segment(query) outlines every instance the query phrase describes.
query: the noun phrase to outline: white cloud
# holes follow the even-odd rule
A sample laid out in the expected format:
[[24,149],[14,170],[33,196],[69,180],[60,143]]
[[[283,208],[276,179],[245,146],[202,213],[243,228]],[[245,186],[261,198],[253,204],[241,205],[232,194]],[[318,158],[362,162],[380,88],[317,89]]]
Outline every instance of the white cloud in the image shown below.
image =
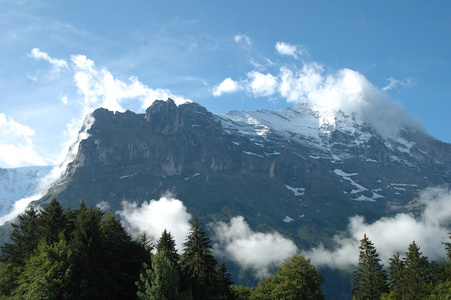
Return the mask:
[[47,163],[34,149],[31,137],[35,134],[34,130],[28,126],[19,123],[2,113],[0,113],[0,136],[2,137],[0,140],[0,167],[8,168],[17,167],[37,165],[47,165]]
[[238,83],[234,81],[230,78],[227,78],[224,80],[218,85],[213,89],[213,95],[216,97],[218,97],[225,93],[232,93],[238,91],[240,88]]
[[352,217],[348,226],[349,236],[338,235],[333,238],[337,247],[333,250],[326,249],[322,246],[303,252],[306,256],[311,258],[313,264],[318,267],[326,265],[333,268],[345,268],[358,263],[358,257],[359,255],[358,246],[365,233],[375,246],[383,263],[388,267],[388,259],[397,253],[403,254],[407,251],[408,245],[414,241],[421,247],[421,251],[432,260],[443,258],[445,257],[445,251],[441,243],[447,241],[451,216],[451,194],[449,190],[441,188],[429,188],[420,193],[420,197],[419,202],[425,205],[425,210],[418,219],[411,215],[402,213],[392,217],[385,217],[373,223],[369,224],[364,221],[363,217],[359,216]]
[[[424,131],[424,127],[421,122],[406,113],[399,103],[391,101],[387,93],[371,84],[367,78],[358,72],[348,69],[341,69],[335,72],[326,73],[321,65],[315,62],[303,62],[301,68],[295,65],[283,65],[274,73],[268,73],[264,75],[255,70],[247,73],[248,79],[238,83],[229,78],[223,81],[214,91],[214,96],[220,96],[223,92],[252,91],[254,97],[280,97],[293,104],[306,103],[314,110],[318,111],[322,115],[329,115],[332,119],[339,110],[348,114],[356,116],[368,122],[383,136],[390,137],[397,134],[401,128],[410,127]],[[290,47],[282,47],[282,42],[279,48],[286,53],[291,53]]]
[[252,92],[256,97],[261,96],[266,97],[264,96],[269,96],[273,95],[276,89],[278,84],[277,79],[276,77],[270,74],[266,74],[266,75],[259,72],[253,71],[247,74],[251,81],[250,85]]
[[284,260],[297,251],[296,245],[290,240],[283,237],[279,232],[265,233],[253,232],[242,216],[231,218],[229,225],[223,222],[208,224],[214,232],[213,240],[217,242],[214,246],[216,255],[228,258],[238,264],[244,269],[253,269],[257,278],[262,278],[269,276],[271,267],[280,266]]
[[73,55],[71,59],[75,67],[76,72],[74,76],[75,81],[80,93],[84,96],[85,111],[90,112],[99,107],[103,107],[112,111],[117,111],[121,112],[125,111],[122,105],[131,101],[136,101],[140,104],[141,108],[145,109],[151,105],[155,100],[160,99],[166,100],[168,98],[173,99],[177,105],[188,102],[191,100],[172,94],[168,89],[152,89],[142,83],[135,77],[129,77],[128,83],[116,78],[105,68],[98,69],[93,61],[82,55]]
[[61,97],[61,102],[66,105],[68,105],[68,99],[67,95],[65,95]]
[[282,42],[277,42],[275,46],[277,52],[281,55],[293,56],[294,58],[298,58],[298,54],[300,56],[307,54],[307,52],[306,48],[302,45],[294,45]]
[[143,233],[155,240],[159,238],[165,229],[169,231],[176,241],[176,247],[179,251],[183,249],[183,245],[191,227],[190,221],[191,216],[186,210],[186,208],[181,201],[174,198],[170,195],[161,197],[159,200],[153,200],[142,203],[140,207],[136,203],[122,202],[123,209],[117,212],[121,217],[122,222],[127,231],[134,235],[139,235]]
[[52,65],[54,69],[54,72],[57,73],[62,69],[67,69],[68,67],[67,61],[60,59],[50,57],[47,53],[43,52],[39,49],[37,48],[33,48],[29,54],[27,55],[37,60],[42,60],[46,61]]
[[251,41],[248,36],[247,36],[243,34],[238,34],[234,36],[234,41],[237,43],[241,42],[242,41],[243,41],[249,45],[251,44]]

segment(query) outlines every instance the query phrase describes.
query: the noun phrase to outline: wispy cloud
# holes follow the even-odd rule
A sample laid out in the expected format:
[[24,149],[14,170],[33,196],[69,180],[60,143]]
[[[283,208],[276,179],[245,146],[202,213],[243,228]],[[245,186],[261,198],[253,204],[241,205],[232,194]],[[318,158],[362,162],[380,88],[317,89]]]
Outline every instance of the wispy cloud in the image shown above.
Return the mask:
[[309,53],[308,52],[304,45],[295,45],[287,43],[281,42],[277,42],[275,46],[276,51],[281,55],[285,55],[295,57],[293,58],[297,58],[300,56],[302,56]]
[[234,41],[237,43],[241,42],[245,42],[246,44],[251,45],[251,41],[249,37],[243,34],[238,34],[234,36]]
[[416,79],[412,77],[409,77],[402,80],[396,79],[392,77],[390,77],[387,79],[389,82],[389,84],[381,89],[385,91],[386,91],[394,89],[398,87],[398,86],[405,87],[412,87],[417,85],[416,83]]
[[46,52],[42,52],[39,48],[33,48],[29,54],[28,55],[28,56],[37,60],[43,60],[51,64],[55,73],[57,73],[61,70],[64,69],[68,69],[68,64],[66,60],[62,59],[53,58],[49,56]]

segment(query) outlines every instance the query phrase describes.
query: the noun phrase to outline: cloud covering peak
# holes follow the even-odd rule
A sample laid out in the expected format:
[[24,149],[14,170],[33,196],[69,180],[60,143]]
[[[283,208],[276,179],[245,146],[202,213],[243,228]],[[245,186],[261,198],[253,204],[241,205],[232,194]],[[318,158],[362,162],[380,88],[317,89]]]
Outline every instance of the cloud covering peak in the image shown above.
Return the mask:
[[[422,123],[406,113],[400,103],[392,101],[385,91],[398,85],[411,86],[415,83],[412,78],[401,81],[392,78],[389,85],[382,89],[376,87],[361,73],[347,68],[326,72],[321,64],[313,61],[303,61],[299,63],[272,64],[267,66],[271,70],[265,73],[255,70],[248,72],[244,78],[238,81],[228,78],[213,88],[213,96],[218,97],[227,93],[232,93],[243,91],[254,97],[266,97],[270,100],[283,99],[288,103],[295,104],[306,103],[313,109],[321,113],[328,112],[334,113],[341,111],[367,121],[383,136],[388,137],[395,135],[402,129],[407,127],[425,131]],[[298,58],[306,53],[305,47],[301,45],[294,45],[280,42],[275,45],[277,51],[280,55]]]

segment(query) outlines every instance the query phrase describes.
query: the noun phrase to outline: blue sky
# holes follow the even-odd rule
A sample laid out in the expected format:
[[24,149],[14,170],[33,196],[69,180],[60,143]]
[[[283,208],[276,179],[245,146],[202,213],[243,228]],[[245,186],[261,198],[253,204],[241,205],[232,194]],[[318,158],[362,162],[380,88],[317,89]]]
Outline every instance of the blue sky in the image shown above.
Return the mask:
[[280,109],[300,103],[307,97],[322,95],[317,89],[330,91],[329,84],[334,81],[332,91],[343,91],[342,81],[352,82],[354,88],[363,85],[372,85],[393,102],[399,102],[407,112],[422,121],[430,134],[443,141],[451,143],[451,35],[451,2],[447,1],[164,1],[18,1],[0,0],[0,167],[13,167],[37,164],[53,164],[62,159],[62,155],[75,138],[85,114],[100,106],[118,110],[129,109],[140,113],[156,98],[172,97],[180,102],[189,99],[199,103],[214,113],[224,113],[230,110]]

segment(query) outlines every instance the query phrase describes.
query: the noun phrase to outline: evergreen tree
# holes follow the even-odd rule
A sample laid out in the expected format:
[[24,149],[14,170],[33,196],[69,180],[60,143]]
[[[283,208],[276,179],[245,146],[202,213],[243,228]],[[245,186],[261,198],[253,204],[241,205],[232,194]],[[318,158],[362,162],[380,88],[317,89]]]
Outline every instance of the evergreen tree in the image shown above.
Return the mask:
[[102,265],[101,267],[108,276],[100,284],[99,288],[103,291],[102,294],[105,299],[131,299],[136,296],[137,288],[134,283],[139,277],[140,272],[143,262],[150,263],[150,253],[138,242],[132,240],[118,220],[111,214],[107,214],[106,218],[101,222],[102,246],[103,252]]
[[365,233],[363,238],[360,242],[359,251],[359,267],[354,273],[352,292],[356,300],[364,299],[373,300],[380,299],[382,294],[388,290],[386,280],[386,275],[380,262],[379,256],[376,249]]
[[[446,274],[448,278],[450,278],[449,282],[450,280],[451,282],[451,242],[446,242],[442,243],[445,245],[445,250],[447,254],[448,260],[448,262],[446,266]],[[451,239],[451,231],[449,234],[449,238]]]
[[[45,239],[47,243],[51,244],[58,241],[60,232],[64,232],[68,229],[67,226],[67,214],[65,214],[63,209],[58,200],[53,198],[50,203],[41,212],[39,219],[39,226],[40,236]],[[67,239],[68,235],[67,233],[66,237]]]
[[235,297],[236,297],[236,300],[249,300],[254,292],[254,289],[250,287],[246,287],[242,285],[235,285],[231,287],[231,288]]
[[39,241],[38,218],[39,215],[36,209],[32,208],[27,209],[23,214],[18,215],[18,224],[12,223],[12,231],[10,236],[12,243],[7,243],[1,247],[1,253],[0,260],[1,264],[0,269],[0,295],[10,295],[18,285],[18,277],[23,271],[26,261],[33,253],[37,247]]
[[408,252],[406,252],[406,256],[404,260],[404,268],[402,274],[402,297],[405,299],[410,299],[412,300],[421,299],[423,295],[427,285],[431,277],[431,271],[429,262],[427,257],[421,255],[420,249],[414,241],[408,248]]
[[236,297],[232,288],[233,284],[232,277],[230,273],[228,271],[226,265],[224,261],[222,261],[221,265],[218,271],[218,284],[219,282],[218,290],[219,298],[217,299],[231,300],[236,299]]
[[103,254],[102,234],[100,226],[104,214],[98,209],[86,208],[82,202],[77,213],[77,218],[75,222],[75,229],[71,242],[71,246],[73,250],[72,258],[74,267],[74,281],[76,285],[76,290],[74,293],[78,299],[92,299],[101,297],[101,291],[100,289],[102,281],[106,279],[107,275],[103,267]]
[[251,295],[251,299],[290,299],[294,300],[315,299],[324,299],[324,295],[320,288],[320,287],[323,282],[322,276],[318,274],[314,266],[311,265],[310,260],[299,254],[294,254],[293,256],[285,260],[282,266],[277,270],[277,274],[268,278],[264,281],[259,283],[253,295]]
[[389,259],[389,288],[391,292],[390,294],[392,295],[392,299],[401,299],[401,296],[403,288],[402,286],[403,284],[403,277],[404,263],[402,259],[400,259],[400,256],[398,252],[396,255]]
[[72,267],[70,263],[70,259],[72,252],[61,233],[59,241],[52,244],[48,244],[45,239],[41,240],[35,253],[28,259],[23,272],[20,276],[18,281],[19,285],[15,291],[15,295],[20,295],[20,298],[29,299],[73,299],[70,293],[73,289],[72,284]]
[[201,228],[201,226],[197,216],[195,216],[187,240],[184,244],[184,251],[181,257],[181,268],[184,281],[184,290],[188,290],[191,289],[194,300],[205,299],[217,299],[217,292],[216,287],[218,286],[217,267],[217,263],[211,250],[212,249],[211,242],[206,233]]
[[147,264],[143,264],[144,269],[140,276],[140,280],[136,282],[138,289],[137,295],[140,300],[154,299],[157,300],[163,299],[168,300],[191,299],[190,294],[186,292],[184,293],[180,293],[180,280],[178,271],[175,265],[165,256],[163,252],[160,252],[152,257],[152,268],[149,268]]
[[168,258],[170,262],[176,266],[178,265],[179,257],[179,255],[175,247],[175,241],[173,237],[170,232],[169,232],[165,229],[157,242],[156,249],[158,253],[162,253],[166,258]]

